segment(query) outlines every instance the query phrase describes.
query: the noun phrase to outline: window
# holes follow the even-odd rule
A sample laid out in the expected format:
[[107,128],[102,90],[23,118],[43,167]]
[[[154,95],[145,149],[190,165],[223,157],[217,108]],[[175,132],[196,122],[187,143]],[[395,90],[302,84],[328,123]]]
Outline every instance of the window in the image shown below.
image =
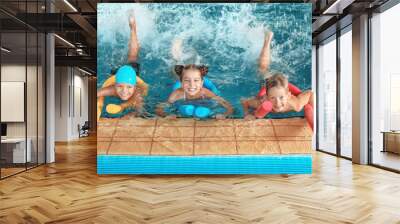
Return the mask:
[[[400,34],[396,28],[400,19],[400,4],[399,4],[380,14],[376,14],[371,20],[372,38],[371,36],[372,43],[371,56],[372,62],[371,85],[371,100],[370,98],[371,109],[370,113],[371,119],[372,150],[371,159],[373,164],[386,167],[393,169],[400,170],[400,149],[400,137],[400,133],[391,133],[391,131],[400,131],[400,102],[399,98],[400,94],[400,66],[398,54],[400,50]],[[392,143],[393,149],[387,147]],[[389,132],[386,134],[383,132]]]
[[318,149],[324,151],[332,153],[336,153],[336,44],[335,35],[325,43],[319,46],[318,51],[318,106],[317,110],[318,116]]
[[[0,64],[1,98],[6,100],[2,100],[0,107],[1,114],[6,115],[1,117],[2,133],[2,138],[0,146],[0,178],[4,178],[11,175],[18,173],[45,163],[45,61],[46,57],[45,46],[46,42],[44,34],[17,21],[11,16],[0,12],[2,19],[11,22],[0,24],[0,41],[1,51]],[[41,13],[41,7],[46,2],[42,1],[36,1],[32,2],[18,2],[18,6],[22,13]],[[15,2],[1,2],[0,6],[16,6]],[[10,110],[11,106],[19,109]]]
[[340,123],[340,140],[341,144],[340,151],[342,156],[350,158],[352,157],[352,38],[351,25],[348,31],[342,31],[344,32],[340,37]]

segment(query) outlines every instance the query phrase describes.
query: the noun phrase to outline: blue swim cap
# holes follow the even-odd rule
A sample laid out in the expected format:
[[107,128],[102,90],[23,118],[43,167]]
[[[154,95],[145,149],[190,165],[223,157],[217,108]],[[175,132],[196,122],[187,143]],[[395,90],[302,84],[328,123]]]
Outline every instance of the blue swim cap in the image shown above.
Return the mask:
[[116,77],[116,81],[114,81],[118,84],[125,84],[136,85],[136,72],[132,66],[128,65],[123,65],[125,66],[120,67],[116,73],[115,75]]

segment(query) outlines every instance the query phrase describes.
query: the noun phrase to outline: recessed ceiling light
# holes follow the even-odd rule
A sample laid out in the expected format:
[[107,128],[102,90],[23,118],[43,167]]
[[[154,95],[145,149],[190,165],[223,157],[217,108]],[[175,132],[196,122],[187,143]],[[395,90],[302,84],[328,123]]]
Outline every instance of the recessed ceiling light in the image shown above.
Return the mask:
[[78,10],[69,2],[67,1],[69,0],[64,0],[64,1],[73,11],[78,12]]
[[79,70],[84,73],[90,76],[93,74],[85,70],[78,67],[78,71]]
[[3,51],[7,53],[10,53],[12,51],[4,47],[1,47],[1,51]]
[[74,45],[70,42],[60,36],[56,34],[53,35],[65,43],[73,48],[75,48],[75,45]]
[[354,2],[356,0],[335,0],[327,9],[326,8],[322,14],[326,15],[329,14],[342,14],[344,9],[346,8]]

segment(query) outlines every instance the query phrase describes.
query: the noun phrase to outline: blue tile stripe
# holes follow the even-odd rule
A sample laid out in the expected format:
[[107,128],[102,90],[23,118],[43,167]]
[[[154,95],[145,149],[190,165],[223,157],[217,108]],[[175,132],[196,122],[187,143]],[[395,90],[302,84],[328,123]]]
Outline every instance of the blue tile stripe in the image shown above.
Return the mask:
[[218,156],[214,155],[210,156],[147,156],[125,155],[97,155],[97,170],[98,174],[312,174],[312,155],[302,154],[295,155],[234,155]]

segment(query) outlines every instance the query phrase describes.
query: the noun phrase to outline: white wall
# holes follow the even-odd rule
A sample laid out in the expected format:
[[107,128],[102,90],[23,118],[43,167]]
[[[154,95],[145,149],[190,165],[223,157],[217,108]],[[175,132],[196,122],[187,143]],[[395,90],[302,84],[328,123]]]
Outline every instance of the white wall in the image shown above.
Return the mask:
[[[39,153],[39,164],[44,162],[44,141],[44,124],[45,124],[43,111],[44,107],[44,100],[43,77],[42,68],[35,65],[33,66],[22,64],[3,64],[1,67],[1,81],[22,82],[26,82],[26,109],[27,120],[23,122],[7,122],[7,137],[12,138],[25,138],[25,134],[30,140],[33,162],[36,162],[37,157],[36,153]],[[8,110],[11,108],[1,108],[1,110]],[[25,110],[23,106],[21,110]],[[28,80],[25,80],[26,76]]]
[[78,128],[78,124],[83,125],[88,119],[88,78],[82,75],[85,75],[75,68],[69,67],[56,67],[56,80],[55,84],[56,88],[55,95],[55,127],[56,131],[55,136],[55,141],[68,141],[79,138]]
[[[26,82],[25,77],[27,72],[28,76],[27,97],[27,102],[28,112],[27,110],[28,129],[32,126],[32,130],[34,130],[36,137],[36,123],[37,119],[36,108],[37,104],[36,87],[37,83],[36,76],[36,66],[29,66],[25,67],[25,65],[11,64],[6,64],[1,66],[1,81],[11,81]],[[7,122],[7,133],[9,137],[25,137],[25,122]],[[41,73],[41,69],[39,67],[39,74]],[[6,110],[8,108],[1,108],[2,110]],[[29,129],[28,131],[28,138],[30,133]],[[36,77],[33,79],[32,77]],[[42,105],[38,105],[39,107]]]
[[[73,96],[71,96],[74,102],[71,102],[71,107],[73,104],[73,108],[71,108],[72,113],[71,126],[72,127],[71,132],[72,138],[77,138],[79,137],[78,128],[78,124],[82,126],[86,120],[87,122],[88,120],[88,79],[87,77],[83,77],[81,73],[77,70],[73,70],[75,72],[73,85],[74,87]],[[80,73],[76,74],[77,71]]]
[[68,124],[69,110],[68,112],[69,104],[68,102],[69,98],[68,94],[69,92],[69,85],[70,81],[69,73],[69,69],[66,67],[56,67],[55,70],[55,141],[68,141],[68,130],[69,126]]
[[[14,64],[11,64],[7,65],[2,65],[1,68],[1,81],[16,81],[25,82],[25,76],[26,72],[25,69],[25,64],[23,65]],[[25,123],[23,122],[7,122],[7,137],[25,137]],[[1,110],[2,110],[7,108],[1,108]]]

